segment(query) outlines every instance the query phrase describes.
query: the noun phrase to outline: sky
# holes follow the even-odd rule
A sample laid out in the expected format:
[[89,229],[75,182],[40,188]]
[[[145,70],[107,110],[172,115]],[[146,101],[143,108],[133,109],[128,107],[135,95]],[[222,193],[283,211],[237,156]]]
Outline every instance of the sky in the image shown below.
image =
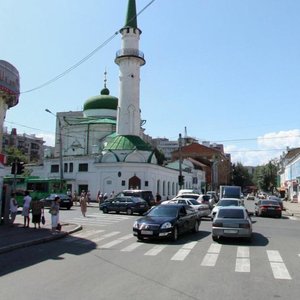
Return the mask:
[[[178,139],[179,134],[191,136],[199,140],[223,144],[226,153],[230,153],[232,162],[250,166],[262,165],[273,159],[279,159],[287,148],[300,147],[300,17],[300,1],[295,0],[136,0],[138,14],[138,26],[142,31],[140,39],[140,50],[145,54],[146,64],[141,69],[140,97],[141,117],[146,120],[145,133],[154,138]],[[0,0],[0,59],[8,61],[16,67],[20,74],[21,93],[18,105],[8,110],[4,125],[10,133],[11,128],[17,128],[18,134],[34,134],[45,139],[47,145],[54,145],[55,117],[47,112],[80,111],[88,98],[99,94],[104,85],[104,72],[107,71],[107,85],[111,95],[118,97],[119,89],[119,68],[114,62],[116,52],[121,48],[121,35],[117,32],[124,26],[128,0]]]

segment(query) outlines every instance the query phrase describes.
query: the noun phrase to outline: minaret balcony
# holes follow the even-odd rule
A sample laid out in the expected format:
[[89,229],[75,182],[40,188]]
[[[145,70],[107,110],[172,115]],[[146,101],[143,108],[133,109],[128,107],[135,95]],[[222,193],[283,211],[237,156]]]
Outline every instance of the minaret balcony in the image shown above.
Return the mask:
[[141,61],[141,65],[143,65],[145,64],[144,53],[140,51],[141,50],[126,48],[128,49],[120,49],[116,54],[115,63],[118,63],[123,58],[128,57],[132,57],[139,58]]

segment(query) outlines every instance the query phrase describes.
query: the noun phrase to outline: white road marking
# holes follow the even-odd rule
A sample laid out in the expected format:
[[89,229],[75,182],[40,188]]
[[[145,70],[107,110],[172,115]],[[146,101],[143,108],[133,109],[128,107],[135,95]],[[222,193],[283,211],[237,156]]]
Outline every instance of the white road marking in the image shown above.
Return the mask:
[[277,279],[283,279],[290,280],[292,279],[283,261],[279,252],[280,251],[272,250],[267,250],[267,252],[268,258],[270,263],[274,278]]
[[125,236],[118,239],[110,242],[98,247],[99,248],[103,248],[107,249],[112,247],[123,242],[124,241],[128,239],[133,238],[133,235],[131,234],[127,234],[129,235],[125,235]]
[[154,256],[161,252],[165,247],[166,249],[166,245],[157,245],[155,246],[144,254],[145,255],[150,256]]
[[250,272],[250,264],[249,251],[249,247],[243,247],[241,246],[237,248],[237,255],[235,268],[235,272]]
[[214,244],[211,244],[208,250],[208,252],[203,259],[201,263],[201,266],[205,266],[214,267],[217,261],[219,254],[221,250],[222,245],[213,243]]
[[130,252],[134,250],[142,245],[141,243],[137,243],[135,242],[121,250],[121,251],[126,252]]
[[193,242],[188,243],[184,245],[183,245],[181,249],[177,251],[173,257],[172,256],[171,260],[183,261],[186,257],[196,245],[198,243],[195,241]]

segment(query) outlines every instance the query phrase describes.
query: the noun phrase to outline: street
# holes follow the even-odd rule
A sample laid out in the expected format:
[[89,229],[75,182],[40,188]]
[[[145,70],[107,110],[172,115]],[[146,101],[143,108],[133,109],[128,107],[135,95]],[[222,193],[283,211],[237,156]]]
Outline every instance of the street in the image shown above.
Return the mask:
[[177,242],[163,241],[153,241],[139,242],[132,236],[132,224],[139,216],[129,216],[125,214],[104,214],[96,206],[88,208],[87,219],[80,215],[79,207],[74,207],[69,211],[61,209],[61,220],[71,222],[77,222],[83,225],[83,230],[63,239],[14,251],[0,255],[0,279],[1,298],[18,299],[82,299],[228,299],[292,299],[298,297],[300,274],[300,241],[299,220],[284,217],[280,219],[252,217],[254,233],[252,243],[241,240],[223,240],[219,243],[213,242],[211,236],[211,221],[207,219],[201,222],[200,231],[196,234],[188,234],[181,237]]

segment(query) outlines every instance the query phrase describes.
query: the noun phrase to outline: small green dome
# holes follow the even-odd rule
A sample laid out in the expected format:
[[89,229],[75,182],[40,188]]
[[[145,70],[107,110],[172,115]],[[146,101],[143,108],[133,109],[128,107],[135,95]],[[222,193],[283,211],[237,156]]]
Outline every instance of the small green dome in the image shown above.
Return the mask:
[[88,98],[84,104],[83,111],[89,110],[100,109],[106,109],[117,110],[118,102],[118,98],[113,96],[109,95],[110,92],[108,88],[104,87],[106,88],[103,88],[100,95],[95,96]]

